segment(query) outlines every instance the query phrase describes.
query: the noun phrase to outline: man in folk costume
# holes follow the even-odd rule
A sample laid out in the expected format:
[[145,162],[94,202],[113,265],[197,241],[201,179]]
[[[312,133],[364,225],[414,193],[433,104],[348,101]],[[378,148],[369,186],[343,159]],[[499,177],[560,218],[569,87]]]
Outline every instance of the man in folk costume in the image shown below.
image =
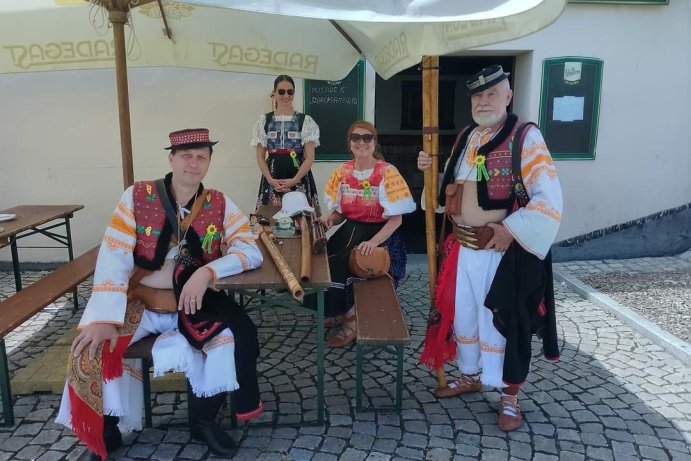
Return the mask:
[[188,129],[170,133],[169,161],[172,171],[161,180],[137,182],[125,191],[112,216],[101,246],[94,275],[93,290],[79,325],[79,333],[72,345],[68,368],[68,376],[56,422],[69,426],[87,447],[79,460],[100,460],[122,445],[121,431],[141,430],[143,394],[139,362],[123,358],[127,346],[151,334],[159,334],[152,351],[155,377],[170,371],[185,372],[192,391],[188,404],[191,437],[206,443],[214,455],[231,456],[237,448],[236,442],[214,421],[228,391],[233,391],[231,399],[240,420],[252,419],[262,412],[256,373],[256,360],[259,352],[256,328],[242,308],[223,292],[210,289],[216,279],[256,268],[262,264],[262,257],[249,227],[249,221],[233,202],[221,192],[203,187],[202,182],[209,168],[214,145],[207,129]]
[[[462,377],[434,393],[439,398],[480,391],[482,384],[502,388],[498,420],[500,430],[511,431],[521,427],[522,417],[518,401],[518,391],[529,371],[531,338],[534,333],[543,339],[544,355],[551,360],[558,359],[550,249],[559,228],[562,211],[562,193],[554,164],[539,129],[532,123],[525,124],[506,110],[512,97],[508,76],[499,65],[483,69],[467,82],[474,123],[459,134],[446,167],[439,200],[450,220],[453,230],[445,240],[443,248],[444,260],[440,268],[434,302],[436,310],[430,317],[425,345],[420,362],[436,370],[456,356]],[[418,169],[425,170],[433,163],[427,153],[419,152]]]

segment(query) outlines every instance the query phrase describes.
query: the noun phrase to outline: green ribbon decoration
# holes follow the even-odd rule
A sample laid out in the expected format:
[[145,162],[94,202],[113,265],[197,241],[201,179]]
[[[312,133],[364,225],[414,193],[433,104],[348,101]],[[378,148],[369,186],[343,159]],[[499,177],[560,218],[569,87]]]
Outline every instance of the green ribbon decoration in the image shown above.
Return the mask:
[[477,181],[480,182],[483,178],[488,181],[490,177],[485,164],[487,158],[483,155],[478,155],[475,159],[475,164],[477,168]]
[[371,198],[371,194],[372,194],[371,190],[371,186],[370,181],[366,180],[362,182],[363,188],[363,198],[367,199]]
[[297,154],[294,150],[292,151],[289,154],[292,160],[293,164],[293,166],[296,168],[300,167],[299,166],[297,158]]
[[212,252],[212,243],[214,238],[213,234],[207,233],[204,237],[202,243],[202,250],[207,252],[209,254],[213,253]]
[[215,225],[212,224],[207,227],[206,235],[205,233],[201,246],[203,251],[205,251],[209,254],[213,253],[212,252],[212,245],[213,241],[218,234],[217,229]]

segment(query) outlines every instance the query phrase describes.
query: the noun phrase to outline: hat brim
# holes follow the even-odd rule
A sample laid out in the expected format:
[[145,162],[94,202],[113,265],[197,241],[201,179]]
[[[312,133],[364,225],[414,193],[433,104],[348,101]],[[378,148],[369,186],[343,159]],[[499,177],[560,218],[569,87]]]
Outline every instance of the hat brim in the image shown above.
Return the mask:
[[480,92],[486,89],[490,88],[507,79],[508,79],[509,73],[504,72],[502,75],[491,81],[472,89],[469,89],[467,93],[469,96]]
[[173,146],[165,147],[164,149],[166,150],[181,149],[188,149],[205,147],[209,147],[213,146],[219,142],[217,141],[213,142],[197,142],[193,143],[181,144]]
[[278,211],[274,216],[273,214],[273,219],[276,221],[284,219],[291,219],[292,217],[291,215],[281,210],[282,211]]

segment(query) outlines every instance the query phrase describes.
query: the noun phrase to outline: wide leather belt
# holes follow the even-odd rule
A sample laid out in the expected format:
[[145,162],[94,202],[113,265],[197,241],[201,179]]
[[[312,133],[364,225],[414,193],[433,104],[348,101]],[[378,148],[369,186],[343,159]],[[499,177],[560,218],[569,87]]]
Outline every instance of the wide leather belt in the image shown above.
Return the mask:
[[462,246],[476,250],[485,249],[487,245],[494,235],[494,231],[491,227],[485,226],[480,227],[462,226],[455,224],[453,230],[455,238]]
[[177,304],[173,290],[169,289],[156,289],[140,284],[130,290],[130,294],[133,298],[141,300],[145,305],[147,310],[158,313],[173,313],[177,312]]

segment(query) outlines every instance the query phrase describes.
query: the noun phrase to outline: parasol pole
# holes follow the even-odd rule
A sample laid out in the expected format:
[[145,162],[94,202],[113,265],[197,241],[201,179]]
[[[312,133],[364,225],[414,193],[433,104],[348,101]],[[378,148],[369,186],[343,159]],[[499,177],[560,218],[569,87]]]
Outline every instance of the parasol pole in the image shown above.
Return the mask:
[[[423,150],[431,155],[433,165],[424,172],[425,198],[425,214],[429,288],[431,309],[433,303],[437,272],[437,254],[435,216],[435,211],[437,207],[438,173],[438,144],[439,140],[438,105],[439,56],[422,56],[422,89],[423,99],[422,103],[423,113]],[[445,373],[443,367],[436,370],[438,388],[443,388],[447,386]]]
[[124,189],[128,187],[134,183],[130,115],[128,85],[124,27],[127,21],[129,6],[127,3],[124,9],[109,9],[109,19],[113,26],[117,88],[121,149]]
[[123,174],[123,181],[125,189],[134,183],[131,129],[127,69],[125,36],[124,27],[127,22],[130,9],[157,0],[85,0],[85,1],[99,5],[108,11],[109,20],[113,27],[117,93],[119,118],[121,151]]

